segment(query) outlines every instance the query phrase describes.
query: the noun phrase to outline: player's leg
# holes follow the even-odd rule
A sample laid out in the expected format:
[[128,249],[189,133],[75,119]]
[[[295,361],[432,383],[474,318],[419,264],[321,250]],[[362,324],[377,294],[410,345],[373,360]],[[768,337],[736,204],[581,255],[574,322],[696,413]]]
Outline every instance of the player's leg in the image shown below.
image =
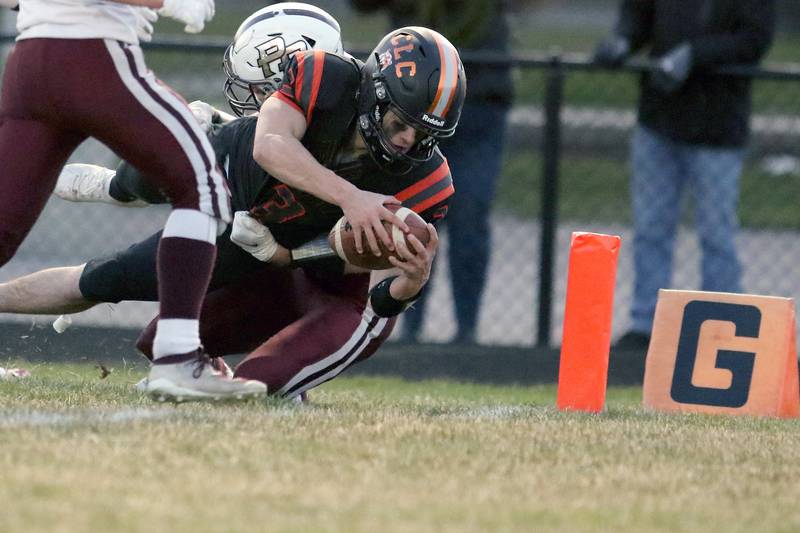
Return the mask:
[[[83,138],[73,133],[65,132],[34,120],[23,120],[6,117],[0,119],[0,161],[4,165],[0,176],[0,267],[11,259],[44,208],[59,172],[64,163]],[[21,157],[20,153],[33,154],[29,157]]]
[[[298,273],[283,269],[265,268],[243,276],[235,283],[229,283],[208,293],[203,304],[201,315],[200,335],[205,351],[214,357],[249,352],[257,347],[268,338],[299,318],[304,311],[303,303],[298,297],[303,288],[297,286]],[[151,358],[156,330],[156,319],[144,329],[137,342],[137,347],[146,357]]]
[[631,188],[634,217],[634,255],[635,275],[634,296],[631,310],[632,332],[648,335],[650,334],[659,289],[670,287],[675,238],[680,210],[680,197],[685,177],[679,158],[679,152],[671,141],[640,125],[634,133],[631,150],[632,168],[632,183]]
[[292,398],[335,377],[352,365],[372,355],[391,333],[395,320],[375,316],[372,311],[354,303],[358,295],[334,295],[310,283],[299,296],[306,305],[302,316],[272,336],[247,356],[235,369],[236,376],[259,380],[267,384],[269,393]]
[[219,220],[230,221],[230,211],[226,190],[210,144],[182,99],[158,81],[146,67],[140,48],[108,40],[86,42],[80,45],[84,54],[92,53],[92,60],[87,67],[90,76],[103,80],[103,90],[96,100],[77,107],[75,112],[81,115],[85,130],[103,142],[149,177],[159,180],[157,184],[171,198],[174,209],[167,221],[159,247],[157,265],[159,287],[160,317],[154,346],[155,364],[151,371],[150,391],[154,396],[189,399],[232,397],[263,393],[263,384],[229,380],[205,367],[204,359],[200,350],[199,319],[200,307],[208,285],[215,255],[215,242]]
[[52,121],[46,112],[56,104],[50,99],[59,90],[51,86],[43,87],[40,77],[42,67],[38,60],[42,55],[42,40],[34,39],[17,43],[4,66],[2,93],[0,104],[0,160],[2,167],[0,180],[0,266],[6,263],[14,254],[36,220],[49,197],[59,172],[69,156],[86,136],[60,126],[59,117]]
[[128,205],[144,203],[145,205],[169,203],[169,200],[159,188],[149,181],[145,179],[139,171],[132,165],[123,160],[117,167],[116,172],[109,185],[109,193],[115,200],[124,202]]
[[122,194],[116,179],[117,172],[106,167],[90,164],[76,163],[65,165],[59,176],[53,194],[62,199],[74,202],[97,202],[124,207],[145,207],[150,204],[131,195]]
[[737,254],[735,239],[739,227],[737,212],[739,200],[739,186],[745,150],[739,149],[704,147],[688,147],[691,152],[687,157],[687,164],[694,195],[695,209],[695,223],[702,250],[701,270],[702,274],[702,290],[724,292],[741,292],[741,267]]
[[0,284],[0,313],[31,314],[63,314],[80,312],[90,308],[99,303],[85,298],[79,289],[79,282],[85,265],[45,269]]

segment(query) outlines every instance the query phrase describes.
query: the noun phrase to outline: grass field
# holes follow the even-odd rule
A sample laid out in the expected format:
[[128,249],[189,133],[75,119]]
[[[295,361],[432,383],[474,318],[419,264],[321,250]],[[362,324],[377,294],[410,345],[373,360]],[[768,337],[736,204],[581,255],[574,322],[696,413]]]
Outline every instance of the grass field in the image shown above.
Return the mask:
[[704,532],[797,531],[800,526],[800,454],[798,422],[767,419],[661,415],[641,410],[639,389],[610,389],[606,413],[596,416],[554,410],[555,387],[495,387],[443,382],[406,382],[390,379],[342,378],[314,391],[311,404],[299,406],[281,401],[254,402],[241,405],[157,405],[134,393],[131,386],[143,373],[142,368],[118,368],[104,381],[92,366],[34,366],[34,379],[16,383],[0,382],[0,532],[42,531],[567,531]]

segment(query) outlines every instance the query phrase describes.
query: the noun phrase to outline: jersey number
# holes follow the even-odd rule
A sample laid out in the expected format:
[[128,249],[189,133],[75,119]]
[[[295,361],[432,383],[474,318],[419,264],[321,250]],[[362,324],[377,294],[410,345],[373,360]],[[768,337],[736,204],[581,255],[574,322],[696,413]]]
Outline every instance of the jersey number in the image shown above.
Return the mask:
[[290,220],[303,216],[306,212],[304,206],[296,200],[296,199],[290,188],[284,184],[278,184],[272,188],[271,194],[269,199],[261,205],[252,209],[251,214],[263,223],[284,223]]

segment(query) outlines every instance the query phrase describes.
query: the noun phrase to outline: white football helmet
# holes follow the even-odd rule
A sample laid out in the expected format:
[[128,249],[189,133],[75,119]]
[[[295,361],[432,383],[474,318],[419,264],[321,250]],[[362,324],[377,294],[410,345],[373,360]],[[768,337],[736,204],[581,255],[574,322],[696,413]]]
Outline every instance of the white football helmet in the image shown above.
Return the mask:
[[343,53],[340,27],[337,21],[327,12],[315,6],[298,2],[283,2],[265,7],[250,15],[239,27],[232,42],[224,54],[224,68],[227,78],[224,89],[225,95],[234,113],[238,116],[257,111],[263,99],[277,89],[282,80],[285,67],[292,54],[298,51],[310,49],[320,49],[335,53]]

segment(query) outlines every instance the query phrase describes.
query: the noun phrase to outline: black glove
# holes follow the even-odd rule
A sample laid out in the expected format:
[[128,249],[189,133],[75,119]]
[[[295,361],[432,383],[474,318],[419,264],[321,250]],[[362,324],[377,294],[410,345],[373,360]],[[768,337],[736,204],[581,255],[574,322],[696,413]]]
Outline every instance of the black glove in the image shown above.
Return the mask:
[[673,92],[680,88],[686,80],[691,72],[693,61],[691,45],[687,42],[677,46],[656,60],[658,67],[655,71],[651,73],[650,80],[651,85],[662,92],[669,93]]
[[593,58],[596,63],[606,66],[619,66],[627,59],[631,51],[630,42],[627,38],[616,34],[612,34],[598,44],[594,52]]

